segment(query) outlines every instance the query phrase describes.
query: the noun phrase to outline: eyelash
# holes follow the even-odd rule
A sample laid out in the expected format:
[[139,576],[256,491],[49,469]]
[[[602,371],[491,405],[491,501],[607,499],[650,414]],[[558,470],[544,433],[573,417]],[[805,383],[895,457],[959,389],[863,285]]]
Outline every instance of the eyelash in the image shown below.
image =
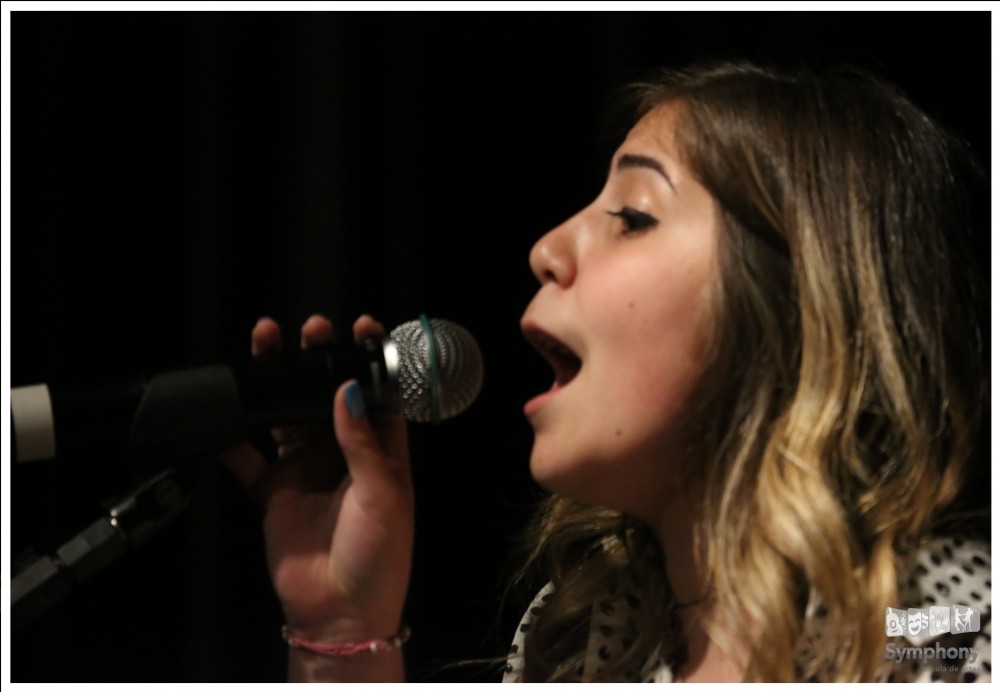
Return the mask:
[[646,213],[630,207],[624,207],[618,211],[608,211],[609,215],[620,218],[625,222],[625,228],[622,232],[622,235],[629,235],[648,230],[656,226],[658,222],[656,218]]

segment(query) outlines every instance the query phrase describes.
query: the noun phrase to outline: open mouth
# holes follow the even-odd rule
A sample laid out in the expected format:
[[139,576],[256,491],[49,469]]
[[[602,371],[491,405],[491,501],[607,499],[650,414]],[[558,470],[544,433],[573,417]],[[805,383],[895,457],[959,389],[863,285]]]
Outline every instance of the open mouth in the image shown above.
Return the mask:
[[556,387],[564,386],[574,379],[582,367],[582,361],[573,350],[554,337],[539,329],[533,327],[525,329],[524,333],[530,344],[548,361],[555,371]]

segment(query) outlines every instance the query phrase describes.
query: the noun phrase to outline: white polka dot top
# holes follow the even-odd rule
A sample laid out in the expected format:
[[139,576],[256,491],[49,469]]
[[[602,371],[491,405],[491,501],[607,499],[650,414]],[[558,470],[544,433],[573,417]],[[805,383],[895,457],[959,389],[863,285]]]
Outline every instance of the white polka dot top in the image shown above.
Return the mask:
[[[956,538],[934,538],[917,552],[912,571],[900,587],[900,604],[886,604],[885,666],[877,682],[987,682],[991,680],[991,567],[989,545]],[[635,635],[635,623],[628,615],[642,606],[636,595],[611,589],[616,595],[593,605],[582,678],[591,679],[606,663],[622,653]],[[539,592],[527,610],[514,636],[502,682],[521,682],[525,636],[550,598],[554,588],[551,582]],[[631,672],[619,682],[673,682],[673,673],[657,650],[639,670]],[[822,645],[822,619],[818,616],[814,634],[808,638],[803,654],[808,655],[809,648]]]

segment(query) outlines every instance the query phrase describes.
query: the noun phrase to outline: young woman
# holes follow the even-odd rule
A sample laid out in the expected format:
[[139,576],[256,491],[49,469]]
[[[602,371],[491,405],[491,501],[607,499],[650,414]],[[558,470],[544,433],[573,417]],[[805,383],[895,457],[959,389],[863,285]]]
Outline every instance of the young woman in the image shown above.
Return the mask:
[[[967,161],[958,142],[890,86],[857,71],[781,73],[750,65],[728,64],[665,73],[634,90],[639,117],[612,160],[606,185],[594,202],[537,242],[529,261],[542,286],[523,317],[524,335],[555,368],[555,385],[524,406],[535,432],[531,473],[552,495],[531,535],[550,582],[531,606],[512,645],[505,680],[884,680],[989,678],[989,548],[975,539],[961,493],[968,478],[986,461],[982,430],[988,385],[981,325],[986,290],[977,273],[965,195],[957,180]],[[270,465],[248,447],[229,453],[227,463],[263,501],[271,573],[287,619],[291,679],[403,680],[400,619],[407,589],[412,545],[412,496],[403,423],[396,417],[367,415],[355,384],[337,392],[333,424],[347,474],[331,463],[334,441],[309,439],[309,431],[276,431],[281,460]],[[887,612],[948,607],[948,629],[924,627],[916,610],[905,637],[887,634]],[[255,354],[278,349],[278,326],[263,319],[252,332]],[[316,316],[302,327],[303,346],[331,339],[331,324]],[[367,316],[353,326],[357,338],[381,329]]]

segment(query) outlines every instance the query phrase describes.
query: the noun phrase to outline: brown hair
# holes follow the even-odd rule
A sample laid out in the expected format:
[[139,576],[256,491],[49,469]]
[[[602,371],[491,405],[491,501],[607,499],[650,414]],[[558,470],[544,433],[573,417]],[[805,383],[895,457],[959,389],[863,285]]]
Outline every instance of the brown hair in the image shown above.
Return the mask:
[[[882,620],[885,606],[895,603],[907,556],[953,507],[977,453],[989,384],[981,326],[986,297],[972,253],[968,204],[957,177],[969,167],[966,147],[887,83],[855,69],[782,72],[748,64],[725,64],[662,72],[631,90],[640,116],[668,102],[682,107],[675,137],[686,165],[715,198],[721,216],[718,314],[709,367],[690,411],[698,426],[697,464],[704,470],[697,490],[705,511],[697,530],[714,598],[724,611],[746,613],[745,630],[759,633],[751,645],[747,680],[872,680],[878,678],[884,647]],[[629,517],[553,496],[530,532],[534,558],[542,558],[557,591],[526,640],[524,680],[579,680],[591,608],[611,582],[628,582],[644,596],[639,636],[623,656],[605,666],[598,679],[621,679],[655,651],[681,651],[684,646],[658,546],[648,527]],[[809,636],[820,608],[824,635],[841,644],[796,657]],[[711,632],[725,644],[729,632]]]

